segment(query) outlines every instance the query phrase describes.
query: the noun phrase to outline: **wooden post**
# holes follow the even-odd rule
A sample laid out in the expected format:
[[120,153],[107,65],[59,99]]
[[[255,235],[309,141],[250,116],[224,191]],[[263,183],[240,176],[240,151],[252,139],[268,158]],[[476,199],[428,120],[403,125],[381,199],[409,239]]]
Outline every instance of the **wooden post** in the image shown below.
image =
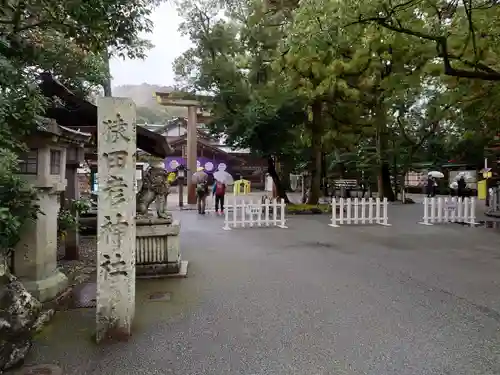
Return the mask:
[[188,171],[187,175],[188,195],[188,204],[196,204],[196,196],[195,185],[192,181],[192,176],[197,170],[197,123],[196,106],[189,106],[188,109],[187,134],[187,165]]

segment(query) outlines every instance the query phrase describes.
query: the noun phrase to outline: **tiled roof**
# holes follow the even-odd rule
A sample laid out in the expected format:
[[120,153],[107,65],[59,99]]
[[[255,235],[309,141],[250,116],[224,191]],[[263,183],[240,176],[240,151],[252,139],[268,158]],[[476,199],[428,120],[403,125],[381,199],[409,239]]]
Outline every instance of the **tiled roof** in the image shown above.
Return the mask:
[[87,142],[91,139],[92,134],[79,131],[78,129],[72,129],[64,126],[58,125],[54,119],[39,116],[36,120],[37,124],[37,131],[52,134],[66,138],[66,139],[81,142]]

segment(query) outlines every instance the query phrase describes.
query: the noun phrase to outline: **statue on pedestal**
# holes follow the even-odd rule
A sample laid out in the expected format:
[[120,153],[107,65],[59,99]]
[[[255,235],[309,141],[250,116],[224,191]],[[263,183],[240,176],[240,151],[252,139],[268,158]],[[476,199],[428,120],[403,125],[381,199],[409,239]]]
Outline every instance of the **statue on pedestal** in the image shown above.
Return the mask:
[[153,165],[147,169],[144,175],[141,188],[136,197],[136,202],[137,206],[136,208],[138,216],[149,216],[148,213],[149,206],[156,200],[156,205],[157,217],[163,219],[172,220],[172,215],[167,210],[167,199],[170,192],[170,185],[168,181],[168,173],[164,168],[162,163],[158,163]]
[[[156,163],[145,171],[141,188],[137,195],[136,243],[136,274],[140,277],[158,277],[165,275],[177,274],[185,277],[187,273],[187,261],[181,261],[180,238],[180,220],[173,220],[171,213],[167,211],[167,199],[170,192],[170,184],[168,178],[168,173],[164,168],[163,163]],[[157,215],[148,214],[149,207],[155,199]]]

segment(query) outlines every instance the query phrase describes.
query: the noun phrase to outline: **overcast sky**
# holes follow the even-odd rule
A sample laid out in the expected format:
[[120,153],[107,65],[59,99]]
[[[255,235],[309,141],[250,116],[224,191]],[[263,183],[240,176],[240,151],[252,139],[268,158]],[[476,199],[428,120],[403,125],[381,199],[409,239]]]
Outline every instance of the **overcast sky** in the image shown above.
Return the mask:
[[123,60],[114,58],[111,62],[112,85],[115,86],[126,84],[139,84],[144,83],[164,85],[174,85],[174,75],[172,69],[172,64],[175,58],[188,49],[190,44],[189,39],[180,36],[180,34],[177,30],[180,23],[181,19],[178,15],[172,2],[167,2],[161,4],[154,12],[151,18],[154,24],[153,33],[145,35],[156,46],[149,52],[146,60]]

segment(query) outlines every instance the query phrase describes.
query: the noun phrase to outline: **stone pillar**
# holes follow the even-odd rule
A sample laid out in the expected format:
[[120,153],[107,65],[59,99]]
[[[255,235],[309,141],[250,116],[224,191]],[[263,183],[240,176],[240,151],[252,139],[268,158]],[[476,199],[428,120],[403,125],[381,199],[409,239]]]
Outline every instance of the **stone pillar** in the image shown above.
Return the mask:
[[97,342],[106,339],[126,339],[131,333],[131,327],[135,309],[135,295],[136,203],[134,190],[136,171],[136,112],[134,103],[131,99],[106,97],[98,99],[98,209],[97,299],[96,318],[97,327],[96,338]]
[[187,134],[187,165],[188,171],[187,175],[188,197],[188,204],[196,204],[196,195],[195,186],[192,182],[192,174],[197,171],[197,121],[196,106],[189,106],[188,109]]
[[35,222],[27,222],[20,240],[16,247],[14,254],[14,266],[15,274],[23,283],[28,291],[34,295],[37,299],[43,302],[51,299],[58,295],[67,285],[67,277],[57,269],[57,221],[60,204],[59,197],[60,191],[40,189],[38,193],[40,209],[44,214],[40,214]]
[[[79,184],[77,170],[77,166],[66,166],[66,177],[67,183],[66,190],[64,196],[69,205],[74,200],[78,200],[80,197]],[[65,260],[77,260],[79,257],[79,235],[78,228],[74,230],[69,230],[66,234],[64,241],[65,241]],[[78,220],[77,212],[73,212],[77,219]]]

